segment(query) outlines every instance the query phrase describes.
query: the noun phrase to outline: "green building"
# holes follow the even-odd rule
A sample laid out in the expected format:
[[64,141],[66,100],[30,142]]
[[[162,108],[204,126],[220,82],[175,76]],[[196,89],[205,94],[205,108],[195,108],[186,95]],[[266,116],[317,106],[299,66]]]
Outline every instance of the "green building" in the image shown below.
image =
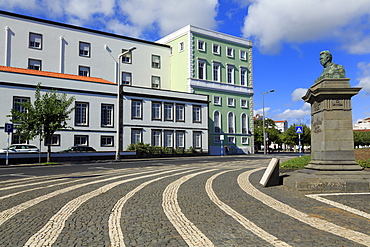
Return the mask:
[[229,154],[243,154],[253,153],[253,102],[252,43],[248,40],[214,31],[189,25],[159,40],[158,43],[168,44],[171,48],[170,65],[171,77],[170,84],[172,90],[209,95],[209,149],[211,155],[221,155],[225,153],[226,147]]

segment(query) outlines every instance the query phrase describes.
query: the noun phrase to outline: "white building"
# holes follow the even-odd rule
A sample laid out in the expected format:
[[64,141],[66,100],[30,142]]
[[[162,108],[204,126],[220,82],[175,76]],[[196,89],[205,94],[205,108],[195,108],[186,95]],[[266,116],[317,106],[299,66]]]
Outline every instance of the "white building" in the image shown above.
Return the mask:
[[288,122],[286,120],[282,120],[280,121],[274,121],[277,129],[282,133],[286,132],[286,131],[288,128]]
[[[4,123],[9,122],[10,109],[15,106],[17,102],[28,99],[33,100],[35,89],[38,82],[42,82],[42,90],[53,89],[76,98],[75,105],[76,109],[69,124],[74,130],[57,132],[53,139],[54,145],[53,151],[59,151],[73,145],[89,145],[100,151],[115,151],[115,144],[117,128],[117,83],[123,84],[126,91],[129,86],[146,88],[146,90],[133,89],[139,97],[144,97],[141,102],[161,101],[175,104],[194,105],[202,105],[202,111],[207,111],[204,96],[191,96],[175,92],[165,91],[170,89],[170,46],[104,32],[6,12],[0,10],[0,27],[4,29],[0,41],[0,94],[2,98],[0,112],[0,129],[4,129]],[[202,131],[202,149],[209,150],[204,142],[208,142],[208,133],[203,125],[209,122],[205,119],[200,126],[187,121],[181,124],[177,122],[171,123],[167,122],[161,129],[172,129],[174,134],[178,128],[191,132]],[[147,131],[147,126],[155,126],[158,122],[146,117],[142,122],[122,122],[132,128],[132,124],[141,124],[143,131]],[[123,150],[127,149],[131,135],[123,125]],[[130,105],[124,104],[122,111],[123,116],[132,109]],[[12,134],[12,144],[20,141],[16,134]],[[5,133],[4,138],[0,138],[0,147],[6,146]],[[192,137],[186,141],[186,147],[192,146]],[[143,133],[143,141],[148,142],[147,135]],[[38,145],[38,140],[34,139],[33,143]]]
[[354,128],[352,129],[357,130],[359,130],[370,129],[370,117],[369,117],[367,118],[366,118],[357,122],[358,123],[354,124]]

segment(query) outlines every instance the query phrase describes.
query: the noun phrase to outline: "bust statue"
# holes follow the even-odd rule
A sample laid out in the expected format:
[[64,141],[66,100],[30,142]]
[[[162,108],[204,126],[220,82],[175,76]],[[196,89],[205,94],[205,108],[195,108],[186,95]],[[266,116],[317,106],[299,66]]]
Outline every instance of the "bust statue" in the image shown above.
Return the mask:
[[325,78],[345,78],[345,71],[343,66],[341,65],[336,64],[332,62],[332,54],[327,50],[320,52],[320,64],[325,68],[319,78],[315,80],[315,84],[316,83]]

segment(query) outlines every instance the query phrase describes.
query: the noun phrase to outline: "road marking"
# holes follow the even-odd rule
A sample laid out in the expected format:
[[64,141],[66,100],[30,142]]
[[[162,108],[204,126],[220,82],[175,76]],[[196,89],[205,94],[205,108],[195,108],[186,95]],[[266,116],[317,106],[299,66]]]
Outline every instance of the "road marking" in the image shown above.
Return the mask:
[[315,217],[311,217],[305,213],[299,211],[294,208],[275,199],[261,192],[257,189],[249,182],[249,178],[251,174],[255,172],[266,168],[262,167],[245,172],[239,175],[237,180],[240,187],[248,194],[275,210],[285,214],[296,219],[317,229],[328,232],[335,235],[342,237],[366,246],[370,246],[370,236],[363,233],[348,229],[334,224],[328,221],[323,220]]
[[26,246],[49,246],[53,245],[62,231],[65,225],[66,220],[86,201],[106,192],[115,187],[122,184],[133,181],[141,179],[168,173],[176,171],[177,170],[168,170],[163,172],[140,176],[118,181],[101,187],[97,189],[85,194],[78,197],[70,201],[66,204],[53,216],[49,220],[39,231],[29,238],[25,245]]
[[148,171],[146,172],[137,173],[131,174],[127,174],[100,180],[96,180],[88,183],[80,184],[57,190],[48,194],[43,195],[22,203],[18,205],[8,209],[1,212],[0,213],[0,226],[5,222],[20,212],[29,208],[41,202],[61,194],[89,185],[107,181],[121,178],[129,176],[133,176],[148,173],[153,171]]
[[114,170],[114,168],[104,167],[90,167],[87,169],[92,169],[107,170]]
[[194,171],[195,170],[188,170],[182,172],[165,176],[154,179],[141,184],[133,190],[128,193],[123,197],[117,201],[117,202],[113,208],[109,218],[108,224],[109,230],[109,234],[111,245],[109,245],[113,247],[120,246],[122,247],[125,246],[123,233],[121,227],[121,220],[122,210],[125,203],[133,196],[139,191],[149,184],[159,180],[173,176],[175,176]]
[[[47,183],[52,183],[56,181],[54,180],[46,180],[46,181],[31,183],[27,184],[23,184],[17,185],[6,187],[0,188],[0,191],[5,190],[7,190],[17,188],[24,187],[28,186],[39,185]],[[62,181],[67,179],[60,179],[57,181]]]
[[181,178],[175,181],[168,185],[163,193],[163,197],[162,206],[167,217],[172,224],[184,240],[189,246],[214,246],[214,244],[183,214],[177,200],[177,193],[179,188],[183,183],[192,178],[200,174],[208,172],[216,171],[218,169],[211,169],[209,170],[203,171],[188,175]]
[[263,229],[259,227],[251,221],[246,218],[245,217],[234,210],[229,206],[220,200],[219,199],[212,188],[212,184],[214,179],[220,175],[227,172],[231,172],[229,171],[224,171],[214,175],[210,178],[207,180],[205,188],[208,195],[213,202],[222,210],[227,214],[234,218],[237,222],[250,231],[267,242],[275,246],[290,246],[290,245],[280,240],[276,237],[263,230]]
[[332,194],[326,193],[328,194],[314,194],[306,195],[306,196],[317,200],[336,207],[349,212],[360,216],[365,218],[370,219],[370,214],[345,205],[322,197],[323,196],[331,196],[350,195],[370,195],[370,193],[330,193]]

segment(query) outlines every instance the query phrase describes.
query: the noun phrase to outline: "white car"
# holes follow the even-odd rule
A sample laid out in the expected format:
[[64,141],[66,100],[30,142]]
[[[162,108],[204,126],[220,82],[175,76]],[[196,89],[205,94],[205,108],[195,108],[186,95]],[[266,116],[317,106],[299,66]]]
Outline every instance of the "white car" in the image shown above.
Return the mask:
[[[30,144],[14,144],[9,146],[9,153],[35,153],[39,152],[39,148],[37,146]],[[5,153],[7,152],[7,148],[3,148],[5,149],[0,149],[0,153]]]

